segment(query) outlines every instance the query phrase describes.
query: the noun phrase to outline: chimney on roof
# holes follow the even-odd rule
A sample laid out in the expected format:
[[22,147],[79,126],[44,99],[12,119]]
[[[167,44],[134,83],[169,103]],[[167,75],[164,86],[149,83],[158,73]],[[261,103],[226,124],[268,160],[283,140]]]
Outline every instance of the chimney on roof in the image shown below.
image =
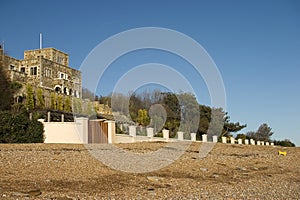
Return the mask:
[[42,33],[40,33],[40,38],[39,36],[40,42],[39,40],[40,49],[42,49]]

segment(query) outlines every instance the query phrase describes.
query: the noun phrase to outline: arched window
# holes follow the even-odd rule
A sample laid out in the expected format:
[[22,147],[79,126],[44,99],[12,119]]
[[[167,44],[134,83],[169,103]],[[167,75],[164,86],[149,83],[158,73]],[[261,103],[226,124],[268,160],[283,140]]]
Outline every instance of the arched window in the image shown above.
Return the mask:
[[55,86],[55,92],[60,93],[61,91],[61,87],[59,86]]

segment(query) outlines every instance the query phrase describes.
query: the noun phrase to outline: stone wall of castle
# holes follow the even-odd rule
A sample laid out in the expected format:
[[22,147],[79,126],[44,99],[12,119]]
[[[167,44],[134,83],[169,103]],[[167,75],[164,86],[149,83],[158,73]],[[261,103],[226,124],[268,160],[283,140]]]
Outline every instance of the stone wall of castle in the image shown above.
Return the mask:
[[22,88],[18,93],[18,95],[25,97],[26,89],[26,85],[29,84],[33,86],[36,93],[39,88],[43,88],[46,106],[50,106],[50,97],[52,92],[54,92],[58,95],[69,96],[72,98],[81,98],[82,93],[81,76],[81,72],[68,66],[69,60],[69,56],[65,53],[60,51],[53,48],[46,48],[44,49],[32,50],[24,51],[24,60],[19,60],[3,54],[3,50],[1,48],[0,56],[1,62],[5,64],[4,68],[8,77],[11,81],[15,81],[20,83],[24,86]]

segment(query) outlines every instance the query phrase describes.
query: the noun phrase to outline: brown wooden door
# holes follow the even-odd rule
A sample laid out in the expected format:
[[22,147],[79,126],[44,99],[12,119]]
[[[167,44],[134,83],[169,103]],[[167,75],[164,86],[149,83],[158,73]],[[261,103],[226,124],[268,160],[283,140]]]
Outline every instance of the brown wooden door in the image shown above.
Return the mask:
[[106,123],[102,120],[91,120],[89,121],[88,132],[88,143],[108,143],[108,124]]

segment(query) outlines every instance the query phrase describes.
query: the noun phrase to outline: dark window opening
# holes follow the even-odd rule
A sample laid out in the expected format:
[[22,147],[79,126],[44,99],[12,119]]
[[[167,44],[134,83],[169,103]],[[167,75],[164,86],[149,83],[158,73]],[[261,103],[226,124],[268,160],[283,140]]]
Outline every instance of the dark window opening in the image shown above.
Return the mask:
[[37,75],[37,67],[31,67],[30,70],[30,75]]
[[25,67],[21,67],[20,71],[23,73],[25,73]]
[[22,103],[23,101],[23,97],[22,96],[18,96],[17,99],[17,103]]
[[58,87],[55,87],[55,91],[57,92],[60,92],[61,88],[60,90],[60,87],[56,86]]

